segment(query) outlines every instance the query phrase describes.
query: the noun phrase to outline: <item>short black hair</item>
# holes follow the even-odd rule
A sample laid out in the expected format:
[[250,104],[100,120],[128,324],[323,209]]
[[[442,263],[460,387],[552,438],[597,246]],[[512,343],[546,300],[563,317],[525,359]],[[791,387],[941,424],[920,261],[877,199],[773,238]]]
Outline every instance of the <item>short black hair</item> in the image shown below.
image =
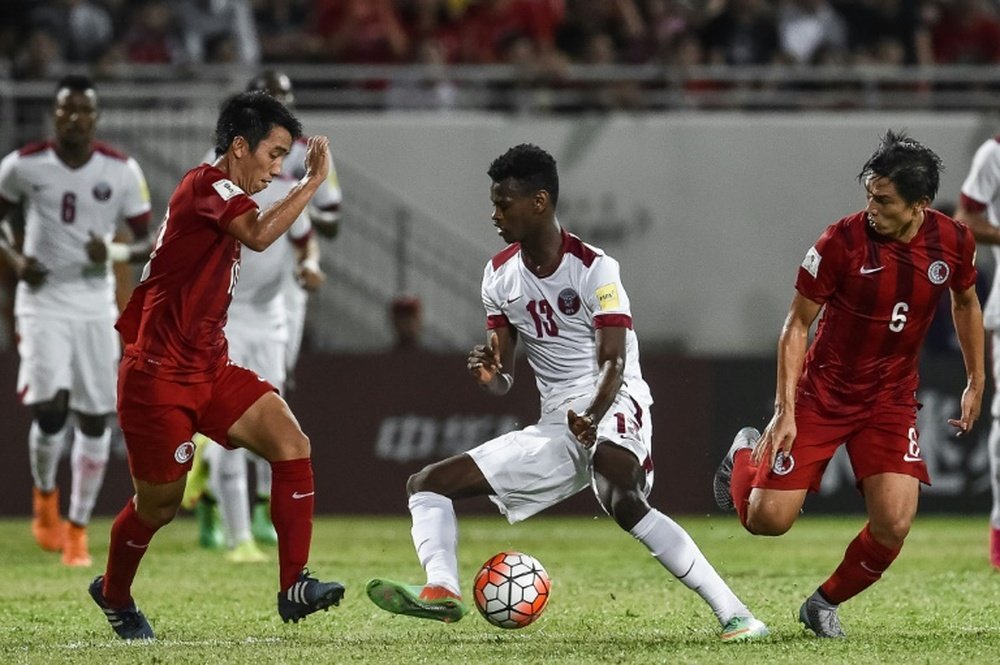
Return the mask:
[[68,89],[73,92],[84,92],[88,90],[94,90],[96,94],[96,88],[92,79],[86,75],[76,74],[63,76],[57,83],[54,93],[57,94],[63,89]]
[[510,178],[530,188],[532,192],[542,190],[548,191],[553,207],[557,204],[559,193],[559,182],[556,161],[548,152],[535,145],[526,143],[512,147],[492,162],[487,172],[493,182],[499,183]]
[[903,131],[897,132],[889,130],[881,137],[879,146],[871,157],[867,160],[858,176],[859,182],[864,186],[870,178],[877,176],[884,177],[891,181],[902,198],[909,204],[913,204],[925,197],[932,202],[939,188],[940,174],[944,169],[943,162],[937,154],[910,137]]
[[276,125],[287,129],[294,141],[302,135],[302,125],[290,110],[274,98],[262,91],[248,91],[230,97],[221,108],[215,131],[215,150],[217,155],[221,155],[227,151],[237,136],[243,136],[252,152]]

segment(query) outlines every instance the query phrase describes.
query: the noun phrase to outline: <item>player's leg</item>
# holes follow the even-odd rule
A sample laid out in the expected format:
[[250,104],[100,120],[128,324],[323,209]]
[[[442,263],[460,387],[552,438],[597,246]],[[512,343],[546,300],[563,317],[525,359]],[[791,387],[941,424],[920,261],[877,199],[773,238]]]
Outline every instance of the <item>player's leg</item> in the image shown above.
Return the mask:
[[193,511],[197,527],[197,539],[200,547],[211,550],[223,549],[226,544],[226,537],[221,522],[219,503],[217,496],[210,483],[212,467],[216,457],[223,448],[204,435],[197,432],[191,440],[195,447],[191,468],[187,476],[185,491],[182,500],[182,508]]
[[92,562],[88,546],[87,527],[102,485],[110,452],[111,432],[107,425],[108,416],[103,414],[87,414],[76,412],[71,458],[72,474],[72,487],[68,516],[69,526],[61,560],[68,566],[89,566]]
[[253,463],[255,474],[255,490],[253,494],[253,501],[251,523],[251,531],[255,540],[259,543],[273,545],[277,543],[277,535],[270,517],[270,501],[272,478],[271,467],[267,461],[256,455],[248,453],[249,460]]
[[67,424],[69,413],[69,390],[72,384],[70,368],[72,334],[66,321],[34,316],[18,316],[16,320],[17,332],[17,348],[20,361],[17,380],[17,393],[20,400],[31,408],[33,418],[29,432],[29,460],[34,483],[32,532],[39,545],[48,551],[60,551],[65,541],[67,524],[60,516],[60,502],[56,479],[56,473],[67,436]]
[[1000,331],[992,330],[990,336],[994,390],[991,407],[992,420],[988,440],[988,452],[992,497],[992,502],[990,514],[990,542],[989,546],[990,560],[993,567],[1000,569],[1000,388],[1000,341]]
[[648,490],[647,473],[633,452],[608,441],[600,441],[594,450],[593,469],[593,481],[595,492],[601,504],[623,530],[627,531],[644,545],[658,562],[685,585],[699,594],[712,609],[723,628],[722,639],[726,641],[739,641],[763,637],[769,634],[766,626],[754,617],[718,574],[686,531],[670,518],[649,505],[646,498]]
[[210,447],[206,452],[210,477],[209,486],[213,495],[217,498],[226,544],[230,550],[225,554],[229,560],[239,563],[249,563],[265,561],[266,557],[255,544],[251,530],[250,512],[248,501],[247,467],[246,452],[241,449],[226,449],[214,443],[209,443]]
[[38,545],[47,551],[62,551],[69,526],[60,516],[59,495],[56,479],[58,465],[67,436],[68,406],[68,391],[61,389],[52,400],[32,405],[33,418],[29,432],[29,460],[34,483],[32,531]]
[[70,524],[62,558],[64,565],[89,566],[92,561],[88,551],[86,528],[103,483],[111,444],[111,432],[108,426],[108,416],[115,411],[117,370],[120,353],[120,342],[110,319],[72,322],[71,361],[72,385],[69,398],[69,407],[75,416],[71,462],[72,470],[72,490],[68,516]]
[[461,599],[457,557],[458,532],[453,500],[494,493],[481,470],[468,454],[460,454],[427,466],[407,480],[408,507],[412,518],[411,536],[417,556],[426,574],[425,585],[410,585],[377,578],[369,581],[366,586],[366,592],[371,600],[381,608],[394,613],[449,622],[459,621],[467,611]]
[[[234,413],[243,412],[231,424],[225,434],[215,435],[233,445],[245,448],[269,461],[272,471],[272,490],[271,515],[278,537],[279,578],[278,611],[283,620],[296,622],[307,615],[340,603],[345,588],[337,582],[322,582],[309,575],[305,567],[310,552],[315,491],[309,439],[301,429],[288,406],[273,390],[271,386],[247,370],[232,365],[227,370],[230,376],[217,384],[213,405],[219,412],[212,416],[215,423],[232,419]],[[248,408],[242,407],[252,395],[258,395]],[[206,434],[212,434],[212,428],[205,427]]]
[[988,442],[989,465],[992,493],[992,505],[990,515],[990,561],[995,568],[1000,569],[1000,418],[993,417]]

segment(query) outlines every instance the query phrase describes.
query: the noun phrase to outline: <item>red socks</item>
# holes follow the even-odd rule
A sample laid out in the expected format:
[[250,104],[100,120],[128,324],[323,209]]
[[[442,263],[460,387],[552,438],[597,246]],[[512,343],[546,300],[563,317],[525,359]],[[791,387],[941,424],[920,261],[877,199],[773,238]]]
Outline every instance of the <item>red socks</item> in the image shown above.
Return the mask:
[[742,525],[747,528],[747,513],[749,497],[752,490],[752,483],[757,471],[757,467],[751,465],[751,450],[747,449],[736,450],[733,459],[733,470],[730,482],[730,490],[734,505]]
[[272,477],[271,500],[271,518],[278,537],[280,590],[285,591],[296,581],[307,562],[311,543],[312,523],[314,504],[314,480],[310,458],[271,462]]
[[833,604],[839,604],[851,598],[870,586],[878,580],[900,552],[900,549],[892,550],[876,542],[870,532],[868,523],[847,548],[844,558],[831,577],[821,585],[820,592]]
[[142,522],[135,511],[133,500],[131,497],[112,525],[107,566],[104,580],[103,593],[105,600],[111,608],[121,608],[133,603],[130,590],[141,560],[153,536],[158,529],[147,525]]

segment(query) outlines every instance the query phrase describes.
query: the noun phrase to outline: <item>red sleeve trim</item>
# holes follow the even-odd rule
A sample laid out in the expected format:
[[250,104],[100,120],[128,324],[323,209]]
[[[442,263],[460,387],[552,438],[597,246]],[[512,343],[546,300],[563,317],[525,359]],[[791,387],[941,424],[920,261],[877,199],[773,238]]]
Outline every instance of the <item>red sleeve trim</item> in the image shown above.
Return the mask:
[[486,326],[488,330],[492,330],[498,328],[510,326],[510,322],[506,315],[501,314],[499,315],[491,315],[487,316]]
[[987,203],[980,202],[968,196],[964,193],[960,193],[960,205],[967,210],[974,213],[981,213],[985,211],[987,207]]
[[35,141],[27,144],[21,147],[18,151],[19,156],[23,157],[37,154],[46,150],[53,146],[52,141]]
[[101,154],[117,160],[124,161],[128,161],[128,155],[108,144],[98,141],[94,141],[93,146],[95,151]]
[[126,221],[129,226],[136,235],[144,236],[148,233],[150,218],[151,220],[151,211],[146,212],[126,219]]
[[622,327],[628,329],[632,329],[632,318],[624,314],[596,314],[594,317],[594,327],[597,329],[608,327]]

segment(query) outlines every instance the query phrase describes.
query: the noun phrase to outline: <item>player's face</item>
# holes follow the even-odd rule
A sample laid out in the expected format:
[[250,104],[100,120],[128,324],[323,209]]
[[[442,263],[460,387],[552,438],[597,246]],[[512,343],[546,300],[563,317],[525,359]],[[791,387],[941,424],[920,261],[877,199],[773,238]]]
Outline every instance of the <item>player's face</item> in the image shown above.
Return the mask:
[[251,194],[261,191],[267,187],[273,179],[279,175],[281,171],[283,160],[290,150],[292,142],[291,134],[282,126],[274,126],[266,137],[259,143],[254,151],[250,153],[244,180],[247,185],[244,190]]
[[94,138],[98,113],[96,94],[94,90],[78,91],[62,88],[56,94],[54,113],[56,138],[59,143],[65,145],[88,145]]
[[927,203],[922,200],[912,204],[906,202],[899,194],[893,182],[884,176],[874,176],[866,182],[867,200],[866,211],[870,227],[881,235],[896,238],[903,238],[912,227],[913,223],[920,220]]
[[505,242],[510,243],[521,241],[526,237],[531,229],[535,211],[535,195],[527,194],[516,187],[511,178],[499,183],[491,183],[490,196],[492,204],[492,219],[498,234]]

